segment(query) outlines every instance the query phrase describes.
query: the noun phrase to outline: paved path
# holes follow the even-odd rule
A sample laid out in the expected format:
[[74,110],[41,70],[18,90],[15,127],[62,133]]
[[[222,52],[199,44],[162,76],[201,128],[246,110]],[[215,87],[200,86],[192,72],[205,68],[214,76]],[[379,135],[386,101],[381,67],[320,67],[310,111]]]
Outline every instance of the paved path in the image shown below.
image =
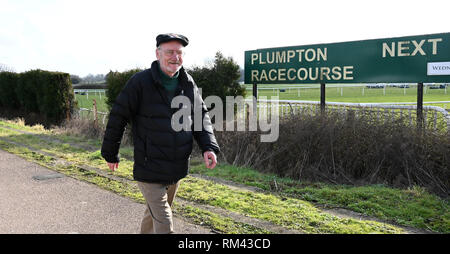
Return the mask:
[[[11,233],[31,233],[68,234],[72,233],[89,234],[134,234],[139,232],[140,223],[144,210],[144,205],[137,203],[132,200],[102,189],[94,185],[65,176],[34,163],[25,160],[15,155],[0,150],[0,234]],[[189,223],[179,218],[174,218],[175,232],[186,234],[195,233],[199,234],[210,233],[210,230]]]

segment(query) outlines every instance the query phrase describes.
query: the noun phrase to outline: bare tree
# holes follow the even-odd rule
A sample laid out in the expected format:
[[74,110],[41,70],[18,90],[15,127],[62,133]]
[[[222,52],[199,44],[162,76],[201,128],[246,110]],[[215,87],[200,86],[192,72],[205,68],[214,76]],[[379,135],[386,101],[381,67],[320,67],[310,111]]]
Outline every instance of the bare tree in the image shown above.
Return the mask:
[[94,75],[90,73],[86,76],[82,78],[83,83],[90,84],[94,83],[101,82],[105,81],[105,75],[103,74],[98,74]]
[[15,72],[14,69],[5,64],[1,63],[0,64],[0,72]]

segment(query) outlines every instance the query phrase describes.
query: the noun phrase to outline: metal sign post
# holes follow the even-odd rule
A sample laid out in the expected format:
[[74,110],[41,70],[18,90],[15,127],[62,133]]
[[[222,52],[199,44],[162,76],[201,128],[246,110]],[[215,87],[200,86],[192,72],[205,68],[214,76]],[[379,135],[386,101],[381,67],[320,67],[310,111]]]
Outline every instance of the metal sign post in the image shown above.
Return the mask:
[[325,111],[325,83],[321,83],[320,86],[320,101],[321,113],[323,114]]
[[257,83],[253,83],[253,116],[254,118],[252,119],[257,119],[257,108],[258,96]]
[[417,90],[417,127],[420,129],[422,129],[423,125],[423,83],[418,83]]

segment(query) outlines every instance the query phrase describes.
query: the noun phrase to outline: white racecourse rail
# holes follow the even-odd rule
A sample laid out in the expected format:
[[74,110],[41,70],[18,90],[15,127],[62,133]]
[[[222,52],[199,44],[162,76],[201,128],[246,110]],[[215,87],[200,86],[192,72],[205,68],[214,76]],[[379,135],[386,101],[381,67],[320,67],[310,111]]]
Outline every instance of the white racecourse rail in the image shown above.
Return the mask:
[[[417,106],[409,105],[399,105],[402,104],[416,104],[414,103],[354,103],[332,102],[326,102],[327,109],[332,111],[346,113],[344,112],[352,111],[357,115],[359,111],[368,111],[377,113],[378,121],[383,115],[385,119],[394,119],[399,116],[401,117],[406,116],[409,118],[409,123],[411,126],[416,116]],[[310,114],[315,114],[320,112],[320,102],[316,101],[279,100],[277,100],[280,114],[280,117],[286,116],[290,114],[295,114],[301,111],[309,110]],[[428,124],[436,130],[438,126],[438,119],[442,118],[446,123],[446,128],[450,133],[450,113],[446,110],[440,107],[434,106],[423,106],[425,124]],[[271,100],[258,99],[258,109],[269,113],[268,107],[272,107]],[[247,107],[252,104],[252,100],[246,99],[246,108],[243,113],[245,118],[247,111]],[[449,103],[450,101],[442,101],[438,102],[424,102],[424,104],[439,103]]]

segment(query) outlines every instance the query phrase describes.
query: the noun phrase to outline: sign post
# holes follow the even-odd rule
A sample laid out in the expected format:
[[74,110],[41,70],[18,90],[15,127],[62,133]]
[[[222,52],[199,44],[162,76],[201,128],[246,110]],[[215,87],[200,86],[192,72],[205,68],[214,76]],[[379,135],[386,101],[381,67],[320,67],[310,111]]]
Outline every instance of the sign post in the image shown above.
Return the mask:
[[321,83],[320,86],[321,86],[320,91],[320,103],[321,113],[323,114],[325,111],[325,83]]
[[417,90],[417,122],[418,126],[416,126],[420,129],[422,129],[423,125],[423,83],[418,83]]
[[257,114],[258,116],[257,110],[258,94],[257,83],[253,83],[253,116],[254,118],[252,119],[257,119]]

